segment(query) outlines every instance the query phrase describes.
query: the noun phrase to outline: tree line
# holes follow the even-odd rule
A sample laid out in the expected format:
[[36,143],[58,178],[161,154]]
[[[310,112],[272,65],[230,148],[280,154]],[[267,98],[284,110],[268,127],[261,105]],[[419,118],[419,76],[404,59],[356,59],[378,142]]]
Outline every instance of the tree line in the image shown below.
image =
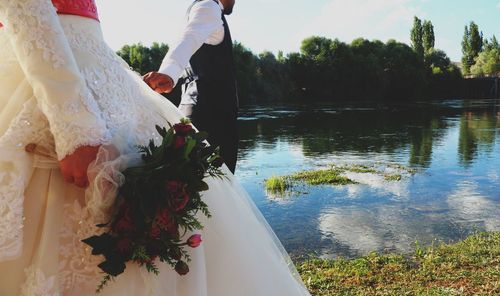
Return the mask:
[[[359,38],[349,43],[316,35],[303,40],[299,51],[286,54],[282,52],[274,53],[267,51],[256,54],[239,42],[235,42],[233,49],[240,102],[244,104],[255,104],[271,102],[313,101],[380,100],[415,100],[419,99],[456,97],[462,75],[457,65],[453,64],[444,51],[435,48],[434,28],[432,22],[415,17],[411,33],[411,46],[394,40],[384,42]],[[494,72],[499,62],[499,48],[496,38],[484,39],[474,23],[466,28],[463,45],[464,55],[462,72],[466,75],[473,73],[480,75],[487,75]],[[141,74],[158,69],[164,56],[168,51],[168,45],[155,43],[150,48],[140,44],[126,45],[117,52],[134,69]],[[180,91],[177,86],[174,93],[166,96],[173,101],[178,103]],[[478,35],[482,45],[478,46]]]
[[462,51],[463,55],[462,60],[463,75],[470,75],[482,77],[485,76],[500,76],[500,46],[495,35],[490,39],[483,37],[483,33],[479,31],[478,25],[472,22],[467,26],[465,26],[464,34],[462,44]]

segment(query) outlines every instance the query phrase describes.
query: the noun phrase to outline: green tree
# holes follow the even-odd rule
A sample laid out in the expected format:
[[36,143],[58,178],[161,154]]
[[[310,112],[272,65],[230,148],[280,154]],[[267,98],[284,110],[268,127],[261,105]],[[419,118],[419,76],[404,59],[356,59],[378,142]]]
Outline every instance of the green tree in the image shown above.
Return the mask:
[[472,21],[468,27],[466,24],[462,44],[462,51],[463,55],[462,60],[462,65],[463,73],[466,75],[470,74],[470,68],[475,64],[475,58],[477,58],[483,49],[483,34],[479,30],[478,26]]
[[478,57],[475,60],[475,64],[471,67],[470,71],[473,75],[482,77],[483,76],[500,76],[500,49],[497,43],[496,47],[492,46],[480,53]]
[[432,22],[430,21],[425,20],[423,23],[423,29],[422,27],[423,33],[422,37],[423,39],[423,44],[424,52],[427,53],[433,50],[435,45],[435,41],[434,28]]
[[160,66],[162,61],[169,49],[168,45],[161,43],[161,44],[154,42],[150,48],[143,46],[141,43],[124,46],[116,53],[121,57],[136,71],[143,75],[144,74],[151,71],[156,71]]
[[258,63],[258,58],[253,54],[251,50],[247,48],[242,44],[236,41],[233,46],[234,62],[235,60],[236,77],[238,88],[238,92],[240,103],[243,104],[256,103],[258,98],[256,95],[258,87],[258,79],[257,75]]
[[384,70],[387,76],[389,82],[385,97],[392,99],[399,99],[402,97],[406,99],[413,99],[422,95],[424,84],[425,71],[423,62],[420,56],[413,51],[408,45],[393,40],[389,40],[386,45],[384,57]]
[[500,46],[495,35],[490,39],[492,40],[485,39],[483,43],[484,43],[484,50],[489,50],[497,48],[500,48]]
[[273,52],[265,51],[258,55],[257,61],[256,78],[255,101],[260,102],[278,101],[283,99],[288,92],[289,84],[288,73],[283,60],[284,57],[277,59]]
[[411,30],[411,42],[413,50],[416,52],[419,57],[423,58],[424,56],[424,49],[423,38],[424,32],[422,24],[422,22],[419,18],[415,16],[414,19],[413,26]]

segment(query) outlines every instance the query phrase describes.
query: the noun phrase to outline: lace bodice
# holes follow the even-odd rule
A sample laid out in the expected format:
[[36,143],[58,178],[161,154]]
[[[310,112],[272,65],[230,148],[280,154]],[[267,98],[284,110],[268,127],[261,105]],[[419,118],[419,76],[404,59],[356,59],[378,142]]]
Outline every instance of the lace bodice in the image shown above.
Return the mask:
[[0,19],[4,20],[4,32],[10,40],[13,51],[32,88],[39,107],[48,120],[50,128],[55,140],[55,146],[59,160],[83,145],[96,145],[108,141],[110,136],[97,104],[85,82],[78,67],[61,25],[55,9],[50,0],[5,0],[0,2]]

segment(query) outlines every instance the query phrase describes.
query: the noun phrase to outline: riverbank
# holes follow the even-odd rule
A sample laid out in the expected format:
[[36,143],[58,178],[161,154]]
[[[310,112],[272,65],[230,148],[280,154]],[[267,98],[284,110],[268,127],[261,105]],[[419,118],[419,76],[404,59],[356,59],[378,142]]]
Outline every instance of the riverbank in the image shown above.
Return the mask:
[[373,253],[361,258],[348,260],[344,259],[329,260],[311,259],[297,266],[305,284],[313,296],[346,295],[500,295],[500,232],[477,233],[456,244],[442,244],[426,248],[416,247],[415,253],[410,255],[388,254],[381,255]]

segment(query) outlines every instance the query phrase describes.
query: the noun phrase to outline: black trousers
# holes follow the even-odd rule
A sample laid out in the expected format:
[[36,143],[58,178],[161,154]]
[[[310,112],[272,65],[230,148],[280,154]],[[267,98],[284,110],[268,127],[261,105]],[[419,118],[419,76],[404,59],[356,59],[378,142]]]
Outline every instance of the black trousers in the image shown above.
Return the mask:
[[237,112],[220,112],[219,110],[212,108],[208,108],[193,104],[182,104],[181,102],[179,108],[192,122],[198,130],[207,132],[209,135],[208,141],[210,145],[220,147],[220,153],[225,163],[233,174],[234,173],[237,161],[238,147],[238,138]]

